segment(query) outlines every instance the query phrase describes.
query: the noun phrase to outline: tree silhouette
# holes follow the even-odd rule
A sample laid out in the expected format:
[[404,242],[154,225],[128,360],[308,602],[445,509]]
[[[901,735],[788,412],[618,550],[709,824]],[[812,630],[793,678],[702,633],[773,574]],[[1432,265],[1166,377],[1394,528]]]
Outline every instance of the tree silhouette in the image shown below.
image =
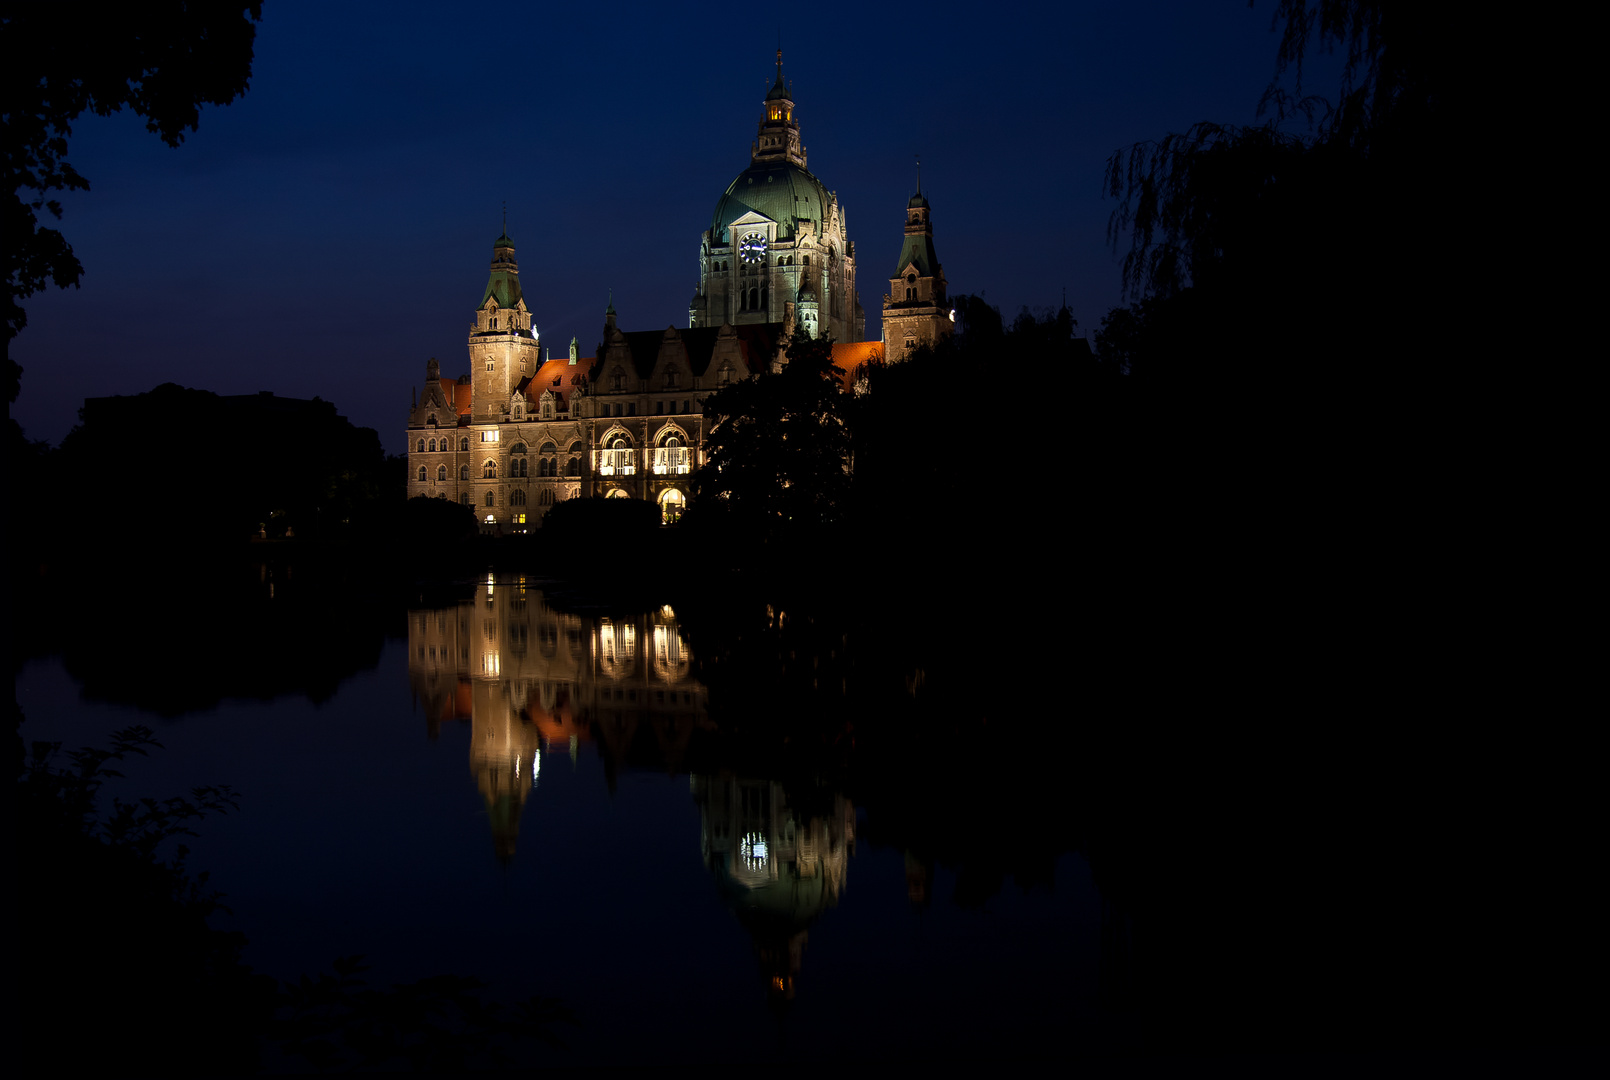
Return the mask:
[[806,527],[830,523],[843,514],[850,481],[850,438],[847,400],[840,388],[841,370],[833,366],[831,337],[814,339],[797,334],[786,353],[788,362],[779,373],[766,372],[728,385],[706,399],[706,464],[693,476],[694,501],[708,512],[718,503],[729,512],[771,525]]
[[[114,6],[87,18],[76,6],[59,4],[10,4],[0,25],[0,40],[6,60],[0,80],[6,102],[2,134],[10,191],[5,207],[5,338],[8,343],[26,325],[26,315],[20,301],[51,284],[64,288],[78,283],[83,269],[61,231],[39,225],[41,209],[59,220],[63,210],[51,192],[89,189],[89,182],[65,159],[73,122],[87,110],[104,117],[128,108],[147,120],[147,129],[175,148],[198,126],[201,104],[228,104],[247,90],[261,2],[166,1]],[[20,370],[7,359],[7,402],[15,401]]]
[[[1126,297],[1153,301],[1116,322],[1137,369],[1214,383],[1282,385],[1319,378],[1344,389],[1388,363],[1396,378],[1436,378],[1453,369],[1448,333],[1465,334],[1493,254],[1472,231],[1460,192],[1471,186],[1470,134],[1493,116],[1482,115],[1461,65],[1461,43],[1442,12],[1369,0],[1280,0],[1272,18],[1280,34],[1272,80],[1259,105],[1263,123],[1243,127],[1208,121],[1117,152],[1107,162],[1106,191],[1118,200],[1108,225],[1114,250],[1127,246],[1122,271]],[[1345,54],[1339,85],[1329,99],[1308,93],[1305,62],[1312,52],[1340,50]],[[1233,338],[1235,350],[1209,367],[1189,355],[1187,325],[1198,337]]]

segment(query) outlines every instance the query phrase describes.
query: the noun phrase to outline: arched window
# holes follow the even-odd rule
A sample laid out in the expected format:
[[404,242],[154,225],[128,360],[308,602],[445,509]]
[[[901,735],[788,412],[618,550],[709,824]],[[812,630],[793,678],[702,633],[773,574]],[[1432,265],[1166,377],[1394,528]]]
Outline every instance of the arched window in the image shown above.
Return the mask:
[[465,452],[469,451],[469,441],[467,437],[463,437],[460,441],[460,451]]
[[611,390],[620,391],[625,389],[626,377],[623,369],[617,367],[611,374]]
[[422,465],[418,469],[418,480],[423,483],[427,478],[426,467]]
[[462,481],[469,481],[469,465],[464,465],[460,467],[459,479]]
[[539,477],[547,477],[551,475],[551,463],[549,459],[539,459]]
[[549,488],[545,488],[540,492],[539,499],[539,505],[546,506],[552,506],[554,499],[553,491]]
[[569,477],[579,477],[581,474],[581,459],[578,457],[571,457],[565,467],[565,475]]
[[603,453],[603,463],[601,469],[602,475],[631,475],[635,473],[635,463],[630,442],[622,436],[617,436]]
[[616,488],[610,490],[607,494],[606,498],[630,498],[629,494],[623,489]]
[[510,506],[525,506],[527,501],[527,496],[525,490],[517,489],[510,494]]
[[551,442],[545,442],[540,448],[539,453],[545,455],[552,455],[557,453],[557,449],[555,444]]
[[687,474],[690,470],[689,451],[685,448],[680,437],[674,434],[665,438],[661,444],[655,451],[653,470],[656,475],[677,474]]
[[729,385],[732,381],[734,373],[734,367],[730,362],[724,362],[718,372],[718,386],[723,387]]
[[528,453],[526,445],[522,441],[514,445],[510,451],[511,454],[520,455]]
[[488,490],[485,495],[485,505],[491,507],[495,505],[495,494],[493,490]]
[[497,466],[495,460],[489,459],[484,463],[483,470],[483,477],[489,479],[495,479],[497,476]]
[[425,440],[422,438],[418,440],[417,448],[417,452],[422,453],[426,452],[426,445]]
[[460,499],[461,504],[467,506],[471,505],[471,494],[467,491],[461,492]]
[[436,440],[432,438],[428,440],[428,452],[436,452]]
[[749,305],[752,310],[759,310],[760,306],[760,290],[757,288],[751,288],[749,291]]
[[523,405],[516,404],[513,409],[513,419],[517,421],[522,420],[524,416],[524,412]]
[[666,524],[673,524],[678,521],[682,513],[685,503],[682,493],[674,488],[664,492],[659,499],[662,509],[662,521]]
[[437,481],[446,481],[447,477],[447,467],[444,465],[439,465],[437,472]]
[[810,258],[808,254],[803,256],[802,265],[808,267],[810,264]]

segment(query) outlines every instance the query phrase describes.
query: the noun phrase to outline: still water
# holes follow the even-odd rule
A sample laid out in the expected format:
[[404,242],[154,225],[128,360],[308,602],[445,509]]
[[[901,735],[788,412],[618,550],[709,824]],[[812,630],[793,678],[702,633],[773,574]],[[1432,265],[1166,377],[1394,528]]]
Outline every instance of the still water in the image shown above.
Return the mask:
[[[577,1019],[559,1032],[564,1049],[538,1049],[540,1063],[637,1064],[1046,1056],[1120,1049],[1131,1040],[1126,1018],[1098,1007],[1097,976],[1103,939],[1101,901],[1080,855],[1051,852],[1038,879],[963,890],[945,860],[907,847],[827,771],[770,765],[764,716],[715,712],[686,630],[672,607],[606,613],[552,600],[525,578],[486,578],[406,615],[406,637],[394,626],[372,666],[348,673],[323,694],[269,693],[264,700],[230,698],[163,718],[130,703],[182,698],[188,655],[210,665],[231,663],[228,647],[148,640],[146,649],[169,660],[123,676],[144,686],[87,694],[62,657],[34,659],[18,675],[25,739],[91,745],[127,724],[151,724],[166,749],[133,764],[106,794],[167,795],[201,784],[228,783],[240,793],[240,811],[202,824],[190,857],[232,908],[223,923],[248,935],[247,963],[282,980],[327,969],[336,956],[364,953],[379,983],[450,973],[482,978],[496,998],[559,997]],[[960,737],[917,781],[962,795],[953,816],[908,834],[974,830],[964,794],[998,749],[986,731]],[[721,732],[748,725],[741,749]],[[274,663],[298,664],[293,644]],[[197,619],[193,635],[217,634]]]

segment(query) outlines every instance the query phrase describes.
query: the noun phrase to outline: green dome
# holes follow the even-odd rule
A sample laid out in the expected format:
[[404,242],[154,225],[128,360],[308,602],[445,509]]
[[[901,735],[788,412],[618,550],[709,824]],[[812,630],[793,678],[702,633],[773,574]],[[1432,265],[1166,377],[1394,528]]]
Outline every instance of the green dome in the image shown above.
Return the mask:
[[830,196],[821,182],[806,169],[787,161],[763,161],[754,163],[734,180],[718,203],[712,219],[712,236],[716,244],[731,243],[727,225],[750,211],[757,212],[779,223],[778,239],[788,241],[795,239],[799,220],[812,220],[821,234]]

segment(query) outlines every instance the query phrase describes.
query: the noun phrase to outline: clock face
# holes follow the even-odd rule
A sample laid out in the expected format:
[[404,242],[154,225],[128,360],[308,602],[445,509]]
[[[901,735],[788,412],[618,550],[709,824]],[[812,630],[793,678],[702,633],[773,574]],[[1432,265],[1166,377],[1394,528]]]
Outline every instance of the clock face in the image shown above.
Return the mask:
[[767,241],[764,235],[757,233],[750,233],[743,238],[740,245],[740,255],[743,260],[750,263],[757,263],[765,256]]

